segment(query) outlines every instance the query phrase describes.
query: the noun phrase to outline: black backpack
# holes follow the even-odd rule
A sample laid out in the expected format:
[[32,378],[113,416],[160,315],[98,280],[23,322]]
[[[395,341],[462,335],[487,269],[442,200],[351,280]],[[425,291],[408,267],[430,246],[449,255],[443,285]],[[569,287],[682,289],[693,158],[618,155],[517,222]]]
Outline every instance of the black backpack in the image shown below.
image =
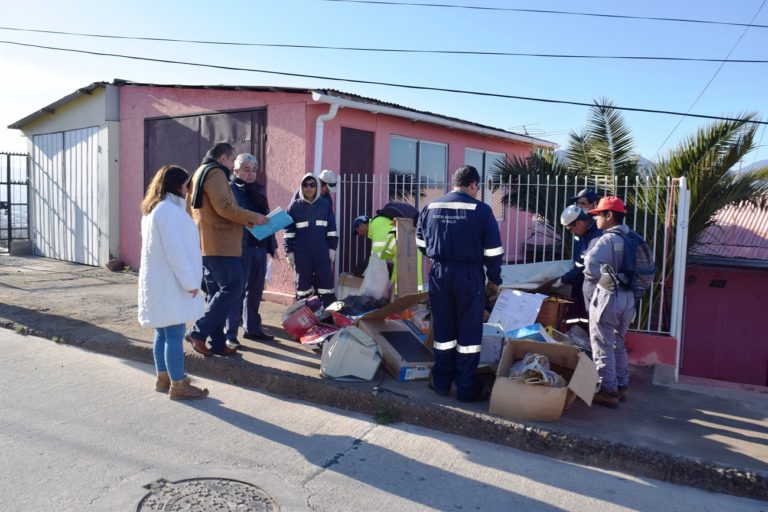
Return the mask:
[[622,289],[632,291],[637,299],[641,299],[653,284],[656,270],[653,253],[646,241],[636,232],[630,230],[628,234],[617,233],[624,239],[624,248],[621,267],[618,273],[619,284]]
[[381,215],[391,219],[400,218],[408,218],[412,219],[415,226],[418,216],[418,210],[413,206],[407,203],[399,202],[389,202],[381,209],[376,212],[377,215]]

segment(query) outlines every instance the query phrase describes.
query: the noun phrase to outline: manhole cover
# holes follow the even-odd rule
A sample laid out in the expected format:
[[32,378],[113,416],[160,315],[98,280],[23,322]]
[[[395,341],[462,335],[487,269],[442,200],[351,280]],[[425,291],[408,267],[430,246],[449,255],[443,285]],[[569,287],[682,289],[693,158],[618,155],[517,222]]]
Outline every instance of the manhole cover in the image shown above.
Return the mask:
[[137,507],[136,512],[165,511],[279,511],[280,507],[276,499],[257,486],[248,483],[230,479],[220,478],[195,478],[171,482],[161,479],[145,486],[150,492],[144,496]]

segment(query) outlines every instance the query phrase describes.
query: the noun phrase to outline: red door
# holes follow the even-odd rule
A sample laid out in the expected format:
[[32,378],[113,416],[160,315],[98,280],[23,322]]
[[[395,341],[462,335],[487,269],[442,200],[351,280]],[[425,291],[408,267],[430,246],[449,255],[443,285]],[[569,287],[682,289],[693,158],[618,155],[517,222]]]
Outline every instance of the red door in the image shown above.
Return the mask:
[[681,374],[733,382],[759,385],[768,386],[768,322],[765,305],[768,301],[768,271],[717,267],[689,266],[686,273],[684,326],[681,368]]

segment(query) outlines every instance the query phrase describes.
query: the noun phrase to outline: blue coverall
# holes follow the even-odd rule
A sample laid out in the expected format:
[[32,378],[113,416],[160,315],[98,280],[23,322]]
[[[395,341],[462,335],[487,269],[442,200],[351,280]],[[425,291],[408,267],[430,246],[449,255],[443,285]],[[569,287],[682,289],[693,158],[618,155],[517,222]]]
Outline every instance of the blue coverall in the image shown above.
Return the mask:
[[310,297],[315,291],[326,307],[335,301],[334,282],[329,250],[337,250],[338,240],[335,218],[330,201],[320,198],[319,181],[309,172],[302,179],[300,183],[312,178],[318,185],[317,192],[313,201],[308,201],[304,196],[300,186],[297,196],[289,207],[288,212],[294,222],[285,228],[284,241],[284,248],[287,254],[293,253],[297,275],[296,296],[297,300]]
[[475,374],[479,361],[481,347],[485,301],[483,266],[489,281],[501,284],[501,268],[503,251],[498,225],[489,206],[463,192],[452,192],[426,205],[420,213],[416,233],[416,244],[432,263],[429,275],[429,294],[433,317],[435,365],[432,376],[434,389],[439,393],[447,394],[455,381],[457,389],[457,400],[473,401],[483,389]]
[[592,244],[592,241],[598,238],[602,235],[602,231],[598,229],[595,221],[593,220],[591,225],[583,235],[579,236],[574,235],[573,257],[574,267],[561,277],[562,284],[571,285],[572,289],[571,297],[573,304],[568,310],[566,324],[571,325],[578,324],[587,331],[589,330],[588,321],[588,310],[585,303],[582,289],[584,281],[584,256]]

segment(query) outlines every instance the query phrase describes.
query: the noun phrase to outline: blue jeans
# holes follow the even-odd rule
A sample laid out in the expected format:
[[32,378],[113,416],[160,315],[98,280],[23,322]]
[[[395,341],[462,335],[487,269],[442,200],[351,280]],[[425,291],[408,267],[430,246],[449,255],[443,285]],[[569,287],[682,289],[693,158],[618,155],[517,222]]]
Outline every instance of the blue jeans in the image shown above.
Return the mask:
[[241,300],[235,304],[227,319],[226,339],[236,339],[238,328],[242,319],[245,334],[261,334],[261,317],[259,313],[259,309],[264,289],[267,266],[267,253],[264,247],[244,247],[241,262],[245,285]]
[[224,327],[228,316],[235,304],[239,302],[243,289],[242,265],[239,257],[211,256],[203,256],[204,277],[207,289],[207,302],[205,315],[197,320],[190,334],[194,338],[206,340],[209,336],[211,340],[210,347],[212,351],[223,351],[225,347],[225,340]]
[[185,331],[185,324],[179,324],[155,329],[155,334],[153,342],[153,352],[156,369],[158,373],[166,371],[169,373],[171,380],[176,381],[183,379],[185,375],[184,366],[184,357],[182,344]]

